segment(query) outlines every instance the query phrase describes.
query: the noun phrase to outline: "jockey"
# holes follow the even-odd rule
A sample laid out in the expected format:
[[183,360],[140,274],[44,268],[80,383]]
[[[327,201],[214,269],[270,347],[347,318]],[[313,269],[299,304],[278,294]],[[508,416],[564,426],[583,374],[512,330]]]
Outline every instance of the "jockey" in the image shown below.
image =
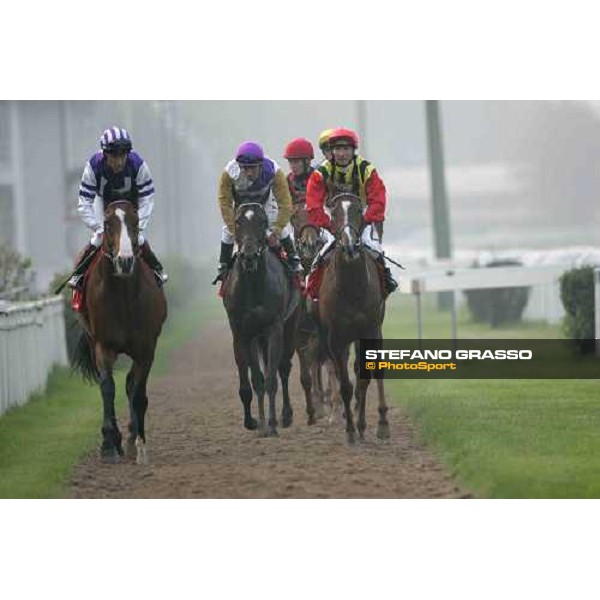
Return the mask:
[[102,244],[103,222],[97,220],[94,208],[94,200],[97,195],[103,200],[104,210],[112,202],[118,200],[127,200],[137,208],[139,219],[139,236],[138,241],[142,257],[154,272],[160,286],[167,281],[168,277],[160,263],[142,234],[148,224],[154,205],[154,186],[151,174],[147,164],[137,153],[132,151],[132,143],[128,132],[124,128],[112,127],[104,131],[100,139],[101,151],[95,153],[86,164],[81,181],[79,191],[78,211],[85,225],[93,231],[94,235],[79,257],[74,273],[67,285],[73,288],[81,288],[86,270],[91,262],[90,258]]
[[[390,293],[396,290],[398,286],[384,260],[381,242],[381,232],[385,214],[386,200],[386,189],[374,166],[356,153],[359,143],[357,134],[350,129],[339,128],[332,131],[327,140],[332,152],[332,160],[326,160],[317,168],[308,181],[306,199],[309,224],[326,229],[331,228],[331,220],[324,209],[327,200],[341,193],[349,193],[360,197],[364,207],[364,220],[366,224],[362,234],[362,242],[377,253],[377,261],[384,267],[386,292]],[[332,244],[328,243],[320,252],[318,259],[322,258]]]
[[327,129],[322,131],[319,137],[318,141],[319,147],[323,155],[325,160],[332,161],[332,154],[331,149],[329,143],[329,139],[334,129]]
[[315,157],[312,145],[309,140],[302,138],[296,138],[287,144],[285,150],[284,157],[288,162],[290,168],[290,172],[287,177],[288,184],[290,191],[293,205],[305,204],[306,200],[306,187],[308,180],[314,169],[311,164],[311,160]]
[[227,164],[221,176],[218,186],[218,202],[224,223],[222,234],[218,274],[213,283],[223,279],[228,270],[233,254],[235,227],[234,218],[236,206],[249,202],[257,202],[263,205],[268,217],[270,228],[268,232],[270,243],[279,239],[288,257],[288,264],[293,272],[301,272],[302,268],[290,232],[289,221],[292,210],[292,203],[287,182],[284,174],[275,162],[264,154],[262,147],[257,142],[247,141],[238,146],[235,158]]

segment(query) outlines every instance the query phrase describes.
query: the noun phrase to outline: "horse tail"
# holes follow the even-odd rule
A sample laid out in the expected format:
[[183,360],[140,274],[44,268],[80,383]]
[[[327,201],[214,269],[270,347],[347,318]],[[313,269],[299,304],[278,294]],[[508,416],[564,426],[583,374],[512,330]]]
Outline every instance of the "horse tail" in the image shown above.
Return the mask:
[[82,330],[80,334],[79,339],[71,357],[71,366],[73,371],[80,373],[85,380],[91,383],[99,383],[99,373],[97,368],[89,339],[86,333]]

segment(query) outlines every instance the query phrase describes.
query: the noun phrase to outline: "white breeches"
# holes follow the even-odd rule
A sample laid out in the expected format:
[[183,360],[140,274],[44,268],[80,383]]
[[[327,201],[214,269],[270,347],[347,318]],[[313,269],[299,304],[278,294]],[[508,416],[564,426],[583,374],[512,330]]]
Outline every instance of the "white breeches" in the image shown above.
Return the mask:
[[[278,212],[277,204],[274,198],[270,198],[265,204],[264,206],[268,219],[269,226],[272,226],[275,222],[277,218]],[[221,242],[228,244],[233,244],[236,240],[225,224],[222,229],[222,233]],[[282,230],[280,237],[280,239],[285,239],[289,237],[292,230],[291,226],[288,223]]]

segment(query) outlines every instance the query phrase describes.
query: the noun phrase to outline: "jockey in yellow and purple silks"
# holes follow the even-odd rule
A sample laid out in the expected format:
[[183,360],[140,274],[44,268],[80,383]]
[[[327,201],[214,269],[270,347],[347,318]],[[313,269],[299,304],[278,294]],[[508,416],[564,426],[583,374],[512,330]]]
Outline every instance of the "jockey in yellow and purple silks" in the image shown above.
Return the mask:
[[218,203],[224,223],[222,233],[218,275],[214,282],[221,280],[227,272],[232,258],[234,244],[235,226],[234,218],[236,207],[243,203],[257,202],[263,206],[269,221],[268,235],[271,240],[279,239],[288,257],[288,264],[293,271],[301,273],[302,269],[290,232],[289,220],[292,212],[292,202],[285,175],[274,161],[265,155],[261,146],[257,142],[247,141],[238,146],[235,159],[229,161],[221,175],[218,186]]
[[141,256],[154,272],[159,286],[168,281],[168,276],[144,237],[143,232],[148,224],[154,205],[154,185],[148,165],[140,155],[132,151],[132,142],[128,131],[119,127],[112,127],[104,131],[100,139],[101,150],[93,155],[85,166],[79,189],[78,212],[86,226],[93,231],[92,239],[79,256],[73,275],[67,284],[74,289],[81,288],[85,273],[91,262],[91,258],[102,244],[104,223],[97,218],[94,207],[95,196],[102,198],[104,211],[111,202],[118,200],[126,200],[133,204],[138,211],[139,221],[139,244]]

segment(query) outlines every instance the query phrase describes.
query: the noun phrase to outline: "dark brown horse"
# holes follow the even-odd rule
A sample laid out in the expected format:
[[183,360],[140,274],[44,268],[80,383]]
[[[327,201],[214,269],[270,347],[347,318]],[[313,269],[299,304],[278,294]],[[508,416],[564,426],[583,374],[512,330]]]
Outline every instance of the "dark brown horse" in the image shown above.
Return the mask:
[[[331,397],[335,384],[332,364],[320,351],[317,323],[310,307],[311,299],[307,297],[300,307],[295,335],[295,348],[299,359],[301,384],[305,393],[306,409],[309,425],[314,424],[317,419],[326,416],[325,405],[330,407],[330,419],[333,415]],[[308,215],[304,204],[296,204],[290,222],[293,228],[296,245],[305,274],[309,273],[314,260],[323,245],[316,227],[308,223]],[[327,370],[329,387],[325,388],[323,384],[323,365],[325,361]]]
[[[360,198],[350,194],[342,194],[332,199],[332,219],[336,233],[336,245],[326,266],[320,291],[317,312],[325,345],[335,364],[345,413],[347,438],[349,443],[354,443],[356,431],[350,404],[352,397],[353,387],[348,375],[348,362],[350,347],[361,339],[382,339],[382,328],[385,310],[385,306],[379,271],[373,258],[362,242],[361,236],[364,225]],[[366,426],[365,410],[367,390],[371,379],[359,379],[357,373],[356,394],[358,409],[357,425],[360,438],[363,439]],[[377,435],[380,439],[389,438],[389,429],[383,384],[383,379],[378,378],[379,420]]]
[[[235,216],[235,236],[238,247],[238,256],[227,279],[223,299],[233,337],[234,353],[239,375],[239,393],[244,409],[244,426],[248,429],[258,429],[261,436],[277,436],[276,405],[277,373],[281,378],[283,396],[282,427],[290,427],[294,414],[289,400],[288,383],[294,350],[293,335],[300,297],[300,291],[292,282],[282,262],[267,246],[268,219],[262,204],[248,203],[238,206]],[[258,398],[259,423],[251,415],[252,388]],[[268,430],[265,422],[264,400],[265,390],[269,398],[269,411]],[[261,357],[264,365],[264,376],[260,366]],[[250,369],[252,387],[248,375]]]
[[147,463],[145,428],[144,420],[148,402],[146,387],[154,357],[157,341],[167,314],[166,300],[163,291],[158,286],[150,269],[139,257],[137,212],[131,203],[126,201],[115,201],[107,207],[104,217],[104,234],[101,250],[89,269],[84,293],[85,309],[79,320],[84,329],[72,360],[74,367],[86,377],[99,383],[103,401],[103,415],[101,456],[104,462],[116,462],[123,451],[114,407],[115,387],[113,367],[118,355],[122,353],[131,357],[133,363],[126,379],[126,391],[129,402],[130,418],[127,450],[130,455],[136,447],[136,458],[138,465]]

